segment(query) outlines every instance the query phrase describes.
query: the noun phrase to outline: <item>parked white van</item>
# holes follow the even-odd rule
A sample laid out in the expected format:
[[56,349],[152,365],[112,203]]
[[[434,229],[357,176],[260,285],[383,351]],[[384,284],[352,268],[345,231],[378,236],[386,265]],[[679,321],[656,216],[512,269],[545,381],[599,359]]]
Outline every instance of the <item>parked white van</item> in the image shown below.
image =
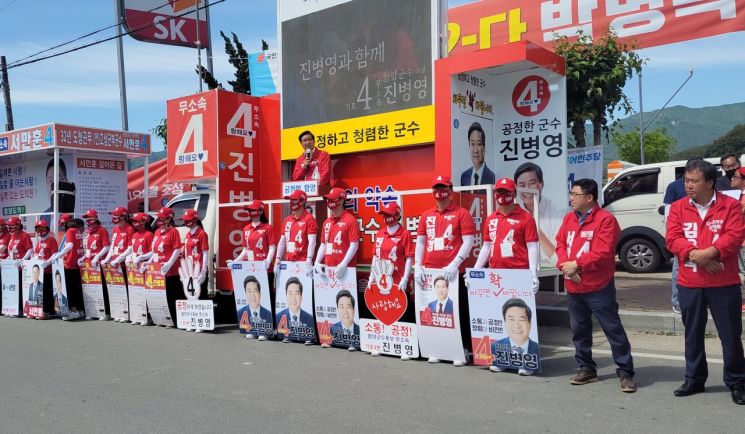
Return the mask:
[[[612,213],[617,219],[621,228],[621,234],[617,249],[620,261],[627,271],[637,273],[647,273],[656,271],[663,262],[670,260],[671,256],[665,246],[664,205],[663,201],[665,192],[669,183],[683,176],[686,160],[633,166],[625,169],[603,187],[603,207]],[[720,168],[719,158],[710,158],[706,160]]]

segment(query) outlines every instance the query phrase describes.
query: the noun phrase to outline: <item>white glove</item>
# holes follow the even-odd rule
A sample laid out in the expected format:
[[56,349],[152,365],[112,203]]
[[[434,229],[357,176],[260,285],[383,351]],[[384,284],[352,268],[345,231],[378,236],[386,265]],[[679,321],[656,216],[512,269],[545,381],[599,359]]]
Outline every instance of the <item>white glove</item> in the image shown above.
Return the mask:
[[345,275],[347,270],[347,266],[342,264],[339,264],[336,268],[336,275],[337,279],[343,279]]
[[42,261],[41,268],[45,269],[51,265],[51,259],[43,262]]
[[271,269],[271,261],[270,259],[266,259],[264,262],[264,266],[267,271]]
[[275,263],[274,268],[273,272],[274,270],[275,277],[279,274],[280,270],[280,262],[278,261],[276,262]]
[[164,276],[167,274],[171,267],[171,265],[167,263],[166,263],[161,267],[160,271],[163,276]]
[[91,262],[92,267],[94,268],[98,268],[99,263],[97,259],[95,257]]
[[201,286],[203,284],[207,277],[206,268],[205,271],[200,272],[198,279],[198,284]]
[[533,270],[532,277],[532,288],[534,296],[536,293],[537,295],[537,293],[539,289],[539,279],[536,272],[534,271]]
[[118,265],[125,261],[126,258],[125,255],[120,255],[114,259],[112,263],[114,265]]
[[19,268],[23,268],[24,266],[25,261],[23,260],[17,260],[16,262],[16,266]]
[[313,267],[313,271],[317,274],[320,275],[325,274],[325,268],[323,264],[319,263],[315,263]]
[[312,277],[314,269],[313,264],[312,266],[311,262],[306,262],[305,269],[306,274],[308,277]]
[[103,266],[107,265],[109,263],[109,259],[107,258],[105,258],[100,261],[100,265]]
[[[190,258],[186,260],[182,259],[180,261],[180,266],[178,270],[184,293],[188,299],[198,299],[201,291],[201,284],[195,284],[198,280],[196,273],[199,271],[195,269],[194,262]],[[166,264],[162,267],[164,268],[169,264]],[[164,276],[165,272],[163,272]]]
[[237,262],[233,259],[230,259],[226,261],[226,264],[229,266],[235,262]]
[[56,261],[59,257],[60,256],[59,253],[53,253],[50,258],[50,261]]
[[425,275],[424,268],[420,265],[416,265],[415,268],[415,281],[419,282],[422,285],[426,284],[425,283]]
[[398,285],[399,289],[405,292],[407,287],[408,279],[405,278],[401,280]]
[[448,266],[443,269],[443,275],[448,281],[452,281],[457,278],[458,274],[458,267],[454,264],[451,262]]

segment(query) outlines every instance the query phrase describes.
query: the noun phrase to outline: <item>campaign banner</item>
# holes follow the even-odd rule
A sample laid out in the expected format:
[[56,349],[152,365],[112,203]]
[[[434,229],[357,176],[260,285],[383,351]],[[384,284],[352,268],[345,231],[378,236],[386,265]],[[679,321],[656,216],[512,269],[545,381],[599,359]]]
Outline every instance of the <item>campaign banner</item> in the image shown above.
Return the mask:
[[277,279],[275,304],[277,335],[279,339],[286,339],[299,342],[316,341],[312,294],[313,280],[306,272],[306,262],[282,261]]
[[248,64],[250,73],[249,77],[252,96],[259,97],[270,94],[279,93],[279,57],[277,51],[264,51],[257,53],[252,53],[248,55]]
[[492,365],[507,369],[523,369],[537,371],[541,369],[535,299],[532,289],[532,275],[529,269],[467,269],[465,278],[468,284],[468,298],[474,360],[474,364],[487,366]]
[[[205,0],[170,0],[164,2],[160,0],[119,0],[122,13],[122,23],[128,34],[139,41],[158,44],[174,45],[195,48],[200,47],[204,49],[210,45],[209,26],[206,7],[209,2]],[[202,8],[197,12],[197,7]]]
[[457,279],[450,281],[446,280],[441,269],[426,268],[424,274],[424,284],[417,280],[415,284],[415,304],[416,320],[420,350],[423,357],[434,357],[441,360],[464,361],[464,353],[459,322],[459,283]]
[[104,276],[108,291],[111,317],[117,319],[124,321],[129,321],[129,303],[125,276],[121,264],[117,265],[107,264],[102,267],[104,272]]
[[603,164],[603,146],[593,146],[595,147],[569,149],[567,154],[568,170],[568,185],[577,180],[585,178],[592,179],[601,187],[603,184],[603,172],[606,168]]
[[101,272],[99,268],[94,268],[89,260],[85,260],[80,268],[83,297],[85,312],[86,317],[95,318],[99,318],[105,316],[105,304],[103,295],[102,280]]
[[[0,215],[5,218],[26,214],[41,213],[51,213],[53,209],[54,172],[53,158],[46,156],[33,159],[16,157],[3,157],[0,166]],[[72,155],[60,156],[59,171],[59,189],[65,193],[60,194],[59,211],[69,213],[76,212],[75,203],[75,173]],[[26,220],[25,227],[32,227],[34,222]],[[39,216],[51,223],[49,215]]]
[[25,260],[22,272],[22,282],[21,286],[23,289],[23,300],[22,302],[24,315],[32,318],[43,316],[43,290],[44,270],[42,265],[43,261],[37,260]]
[[186,299],[188,300],[176,300],[177,327],[180,329],[203,330],[214,330],[215,323],[213,302],[210,300]]
[[53,291],[55,302],[55,310],[59,316],[64,317],[69,315],[69,307],[64,270],[64,262],[62,258],[58,258],[57,260],[52,261]]
[[160,271],[161,264],[148,264],[145,274],[145,290],[147,306],[151,317],[153,321],[156,325],[169,326],[173,326],[173,320],[170,313],[168,305],[165,284],[165,278]]
[[[497,179],[504,177],[513,178],[518,188],[517,203],[533,215],[537,222],[541,247],[541,266],[555,267],[555,239],[568,208],[566,92],[565,77],[548,69],[534,68],[496,75],[489,74],[485,70],[459,74],[451,76],[451,175],[456,185],[464,186],[494,184]],[[520,189],[538,190],[537,207],[533,195]]]
[[267,272],[262,261],[237,261],[230,264],[239,330],[243,334],[251,334],[257,337],[261,335],[269,337],[273,336],[274,322],[272,311],[269,281]]
[[0,260],[0,273],[2,273],[2,315],[13,316],[19,316],[20,294],[19,270],[16,264],[17,260]]
[[360,319],[361,333],[360,337],[361,345],[361,350],[367,352],[375,352],[387,355],[396,356],[407,356],[411,358],[419,358],[419,347],[416,324],[405,322],[394,322],[393,324],[387,325],[379,320],[367,319]]
[[349,267],[342,278],[338,277],[336,267],[325,267],[325,273],[314,273],[313,288],[318,335],[320,344],[346,348],[352,347],[360,349],[360,335],[357,284],[357,275],[355,267]]
[[128,309],[129,313],[130,321],[143,324],[147,324],[148,320],[147,302],[146,298],[145,283],[145,273],[141,272],[137,267],[130,263],[127,267],[128,286],[129,294],[129,305]]
[[52,147],[54,144],[54,139],[53,124],[45,124],[38,126],[3,132],[0,132],[0,156],[5,156],[35,150],[40,150]]
[[206,178],[212,178],[218,175],[217,136],[217,91],[208,91],[167,101],[167,127],[169,132],[167,147],[167,179],[172,182],[179,181],[187,181]]

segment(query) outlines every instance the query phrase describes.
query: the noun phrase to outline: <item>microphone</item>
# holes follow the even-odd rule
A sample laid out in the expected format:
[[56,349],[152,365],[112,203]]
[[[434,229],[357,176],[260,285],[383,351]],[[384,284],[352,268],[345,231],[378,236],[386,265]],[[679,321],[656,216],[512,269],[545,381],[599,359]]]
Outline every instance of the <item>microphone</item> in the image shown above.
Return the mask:
[[311,149],[305,149],[305,157],[308,161],[309,160],[311,159],[312,151]]

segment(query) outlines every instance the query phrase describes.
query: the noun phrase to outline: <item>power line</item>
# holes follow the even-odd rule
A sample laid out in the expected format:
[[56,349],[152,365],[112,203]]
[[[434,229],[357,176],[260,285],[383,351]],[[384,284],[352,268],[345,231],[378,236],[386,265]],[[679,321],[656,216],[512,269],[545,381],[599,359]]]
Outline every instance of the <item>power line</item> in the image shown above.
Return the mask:
[[10,6],[17,2],[17,0],[12,0],[10,1],[4,5],[5,6],[0,7],[0,12],[6,9]]
[[[9,67],[28,59],[32,58],[44,53],[70,44],[102,32],[109,29],[113,28],[123,23],[123,19],[119,19],[121,20],[115,24],[93,31],[71,40],[40,51],[33,54],[9,63]],[[161,5],[146,11],[140,11],[136,14],[134,16],[144,13],[149,13],[162,8],[170,4],[172,2],[168,1]]]
[[[156,23],[151,23],[130,30],[119,35],[117,35],[79,46],[71,49],[23,62],[18,61],[8,66],[8,69],[19,67],[67,54],[119,38],[141,30],[155,26]],[[200,10],[215,5],[225,2],[227,0],[216,0],[211,3],[207,3],[203,6],[199,7]],[[188,11],[180,14],[171,16],[169,19],[178,18],[193,13],[193,11]]]

